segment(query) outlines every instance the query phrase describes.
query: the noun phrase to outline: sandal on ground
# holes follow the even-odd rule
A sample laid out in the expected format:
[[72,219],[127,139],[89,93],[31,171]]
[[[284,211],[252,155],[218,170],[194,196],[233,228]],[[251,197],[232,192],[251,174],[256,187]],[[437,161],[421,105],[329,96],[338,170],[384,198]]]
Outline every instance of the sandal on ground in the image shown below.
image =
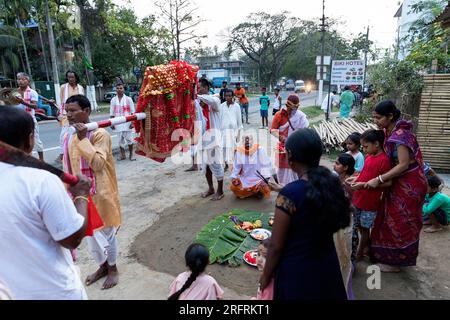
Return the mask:
[[425,229],[424,228],[424,232],[429,233],[433,233],[438,232],[443,230],[443,228],[441,227],[436,227],[438,228],[431,226],[433,227],[429,227]]
[[222,193],[223,194],[216,196],[218,195],[214,195],[210,200],[213,201],[217,201],[222,199],[223,197],[224,199],[224,194]]

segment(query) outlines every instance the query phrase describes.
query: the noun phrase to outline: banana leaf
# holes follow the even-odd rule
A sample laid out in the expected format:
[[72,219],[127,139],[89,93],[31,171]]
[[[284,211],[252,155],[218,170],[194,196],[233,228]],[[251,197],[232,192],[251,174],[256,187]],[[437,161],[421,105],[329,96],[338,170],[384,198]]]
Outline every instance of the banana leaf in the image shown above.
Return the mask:
[[235,229],[235,224],[231,221],[230,216],[235,216],[242,221],[249,221],[253,222],[259,219],[263,224],[263,228],[272,229],[268,224],[270,214],[240,209],[233,209],[228,213],[217,217],[212,220],[206,225],[202,229],[197,235],[195,241],[204,245],[208,248],[210,255],[210,263],[227,263],[231,266],[235,267],[240,265],[243,259],[243,255],[246,251],[256,249],[259,243],[258,241],[253,239],[246,231]]

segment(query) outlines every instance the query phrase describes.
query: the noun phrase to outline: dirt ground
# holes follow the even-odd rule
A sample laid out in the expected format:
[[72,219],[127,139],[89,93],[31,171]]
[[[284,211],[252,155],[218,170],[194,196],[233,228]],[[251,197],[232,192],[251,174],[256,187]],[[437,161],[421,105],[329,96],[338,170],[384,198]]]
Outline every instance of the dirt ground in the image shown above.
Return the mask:
[[[265,212],[273,212],[274,204],[274,194],[270,200],[259,200],[253,199],[243,200],[237,199],[229,192],[224,199],[212,206],[210,200],[187,199],[178,203],[164,212],[157,223],[138,236],[133,244],[131,249],[138,262],[152,269],[171,274],[175,276],[181,272],[185,271],[184,262],[184,250],[194,239],[198,231],[209,221],[216,216],[225,213],[234,208],[242,208]],[[420,253],[417,266],[412,268],[405,268],[401,274],[381,274],[381,290],[368,290],[366,283],[369,276],[366,271],[369,264],[364,262],[358,264],[353,281],[353,288],[356,299],[450,299],[450,271],[448,267],[448,262],[450,258],[450,251],[444,244],[450,240],[450,231],[438,234],[422,234]],[[249,295],[255,295],[260,272],[255,268],[244,264],[237,268],[232,268],[225,265],[214,264],[207,267],[207,271],[222,285],[242,294]]]
[[[131,248],[132,252],[136,257],[138,262],[152,269],[169,273],[175,276],[186,270],[184,259],[185,250],[192,243],[197,233],[211,220],[217,216],[228,212],[232,209],[238,208],[264,212],[273,212],[275,195],[270,199],[265,200],[251,199],[237,199],[228,191],[225,198],[215,203],[207,199],[189,198],[181,201],[164,212],[160,217],[158,223],[148,229],[137,237]],[[207,271],[217,280],[219,284],[246,295],[255,295],[258,281],[260,274],[257,269],[244,263],[241,267],[234,268],[216,263],[207,267]],[[168,235],[172,235],[170,240]]]
[[[120,274],[120,282],[115,288],[108,290],[101,290],[102,280],[86,288],[90,299],[136,299],[155,300],[167,298],[170,284],[178,273],[185,270],[184,259],[185,250],[200,229],[216,215],[228,212],[231,208],[243,208],[273,213],[275,195],[269,200],[237,200],[226,187],[226,197],[218,202],[203,199],[199,196],[205,189],[205,179],[201,172],[184,172],[188,165],[173,164],[170,160],[162,164],[138,156],[137,162],[122,161],[116,164],[122,212],[122,225],[117,235],[119,249],[118,266]],[[450,269],[447,264],[450,259],[450,230],[437,234],[423,234],[421,240],[421,249],[417,267],[409,268],[400,274],[383,274],[381,290],[368,290],[365,285],[368,276],[365,272],[364,264],[359,265],[354,280],[354,289],[357,299],[450,299]],[[208,267],[207,271],[213,275],[225,291],[225,299],[244,300],[256,294],[256,286],[260,273],[255,269],[245,264],[236,269],[215,264]],[[97,269],[83,241],[77,263],[83,279]],[[253,127],[259,124],[259,118],[250,118]],[[324,156],[324,165],[331,166],[331,162]],[[225,180],[227,186],[229,180],[227,172]],[[450,189],[445,189],[446,194],[450,193]]]

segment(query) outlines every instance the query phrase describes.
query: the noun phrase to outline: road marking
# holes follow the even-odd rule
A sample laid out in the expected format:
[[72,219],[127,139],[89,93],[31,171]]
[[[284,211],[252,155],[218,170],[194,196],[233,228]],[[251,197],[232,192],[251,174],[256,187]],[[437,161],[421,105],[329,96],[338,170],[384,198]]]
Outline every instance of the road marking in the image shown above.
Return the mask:
[[[44,149],[43,152],[46,152],[60,149],[60,148],[58,145],[57,147],[53,147]],[[112,135],[111,138],[115,138],[118,136],[116,135]],[[33,154],[37,154],[37,152],[35,151],[33,151]]]

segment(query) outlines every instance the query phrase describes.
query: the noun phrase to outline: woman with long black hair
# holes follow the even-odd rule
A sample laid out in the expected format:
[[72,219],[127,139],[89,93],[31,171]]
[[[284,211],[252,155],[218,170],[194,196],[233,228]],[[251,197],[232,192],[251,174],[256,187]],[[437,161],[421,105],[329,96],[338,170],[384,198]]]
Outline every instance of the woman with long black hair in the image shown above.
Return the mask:
[[427,183],[423,168],[424,163],[419,145],[412,129],[412,123],[405,120],[400,119],[401,113],[392,101],[386,100],[377,104],[373,113],[373,118],[378,127],[384,130],[385,136],[384,149],[391,162],[392,168],[391,170],[371,180],[367,184],[369,188],[376,188],[385,182],[392,180],[392,186],[385,191],[381,208],[377,216],[371,234],[371,258],[378,263],[382,272],[400,272],[400,267],[415,266],[419,248],[419,238],[422,225],[422,208],[427,191]]
[[322,154],[322,143],[320,137],[312,129],[300,129],[291,134],[285,144],[290,167],[298,175],[299,179],[286,185],[280,192],[277,199],[272,237],[264,270],[260,280],[260,286],[262,291],[268,284],[274,275],[274,300],[321,299],[348,299],[341,274],[340,266],[333,239],[333,234],[339,230],[347,227],[350,223],[350,200],[346,197],[340,180],[327,169],[318,165]]

